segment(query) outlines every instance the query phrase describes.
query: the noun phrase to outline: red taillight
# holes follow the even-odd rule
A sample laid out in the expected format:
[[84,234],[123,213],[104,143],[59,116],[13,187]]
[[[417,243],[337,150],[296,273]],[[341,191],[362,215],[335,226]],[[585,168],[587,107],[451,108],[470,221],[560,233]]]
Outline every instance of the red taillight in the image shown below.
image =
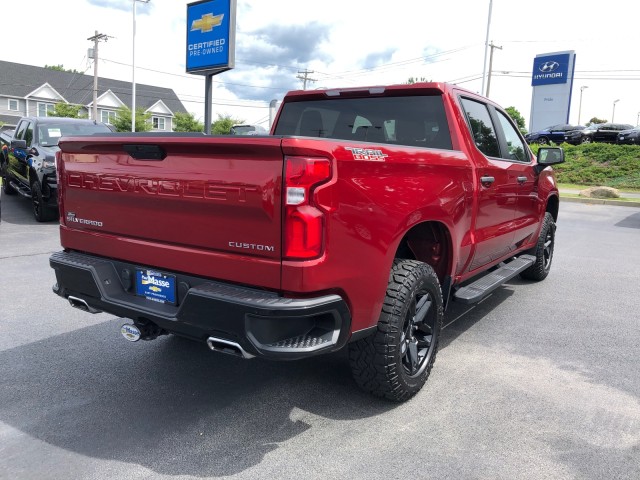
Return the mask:
[[284,232],[284,257],[288,259],[309,259],[318,257],[322,254],[324,234],[324,213],[315,206],[312,198],[315,187],[331,178],[331,164],[328,159],[320,158],[294,157],[285,157],[285,209]]

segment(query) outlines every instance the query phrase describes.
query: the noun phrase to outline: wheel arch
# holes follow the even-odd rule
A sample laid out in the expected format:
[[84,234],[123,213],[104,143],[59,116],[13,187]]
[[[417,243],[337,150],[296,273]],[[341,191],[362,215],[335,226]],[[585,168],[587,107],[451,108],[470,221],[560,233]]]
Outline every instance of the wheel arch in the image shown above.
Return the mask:
[[449,229],[444,223],[434,220],[430,220],[413,225],[402,237],[395,252],[394,258],[405,259],[411,259],[420,261],[430,265],[436,273],[441,284],[444,285],[447,277],[451,274],[454,253],[452,236]]
[[557,195],[551,195],[547,200],[545,211],[550,213],[553,217],[554,218],[554,222],[557,222],[559,211],[559,199]]

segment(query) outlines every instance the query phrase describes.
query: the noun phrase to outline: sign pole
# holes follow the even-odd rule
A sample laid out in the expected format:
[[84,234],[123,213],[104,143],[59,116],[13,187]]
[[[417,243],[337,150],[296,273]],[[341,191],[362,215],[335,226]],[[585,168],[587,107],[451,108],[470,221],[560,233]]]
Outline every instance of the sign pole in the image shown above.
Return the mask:
[[211,135],[212,113],[212,92],[213,76],[235,68],[235,48],[236,12],[237,0],[200,0],[187,5],[187,19],[186,72],[192,74],[197,74],[205,76],[205,102],[204,131],[206,135]]
[[205,114],[204,118],[205,126],[204,130],[205,134],[209,135],[211,134],[212,114],[212,82],[213,74],[207,74],[205,77]]

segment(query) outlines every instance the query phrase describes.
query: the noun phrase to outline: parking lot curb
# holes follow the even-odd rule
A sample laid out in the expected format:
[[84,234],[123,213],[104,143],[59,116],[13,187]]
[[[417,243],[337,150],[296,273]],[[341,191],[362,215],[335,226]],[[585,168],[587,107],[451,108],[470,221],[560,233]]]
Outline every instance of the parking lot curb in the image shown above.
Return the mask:
[[613,200],[605,199],[583,198],[564,196],[561,193],[560,197],[562,201],[578,203],[596,204],[607,205],[624,206],[640,208],[640,201],[629,201]]

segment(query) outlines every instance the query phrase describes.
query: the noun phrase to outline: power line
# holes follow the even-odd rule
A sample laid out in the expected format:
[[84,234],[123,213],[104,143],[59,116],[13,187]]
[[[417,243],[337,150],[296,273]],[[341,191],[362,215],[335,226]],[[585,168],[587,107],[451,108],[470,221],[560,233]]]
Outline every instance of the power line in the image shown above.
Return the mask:
[[298,75],[295,77],[303,81],[303,90],[306,90],[307,84],[307,82],[316,82],[317,80],[318,79],[309,78],[309,75],[315,73],[314,71],[311,71],[307,69],[303,70],[305,71],[298,71]]

